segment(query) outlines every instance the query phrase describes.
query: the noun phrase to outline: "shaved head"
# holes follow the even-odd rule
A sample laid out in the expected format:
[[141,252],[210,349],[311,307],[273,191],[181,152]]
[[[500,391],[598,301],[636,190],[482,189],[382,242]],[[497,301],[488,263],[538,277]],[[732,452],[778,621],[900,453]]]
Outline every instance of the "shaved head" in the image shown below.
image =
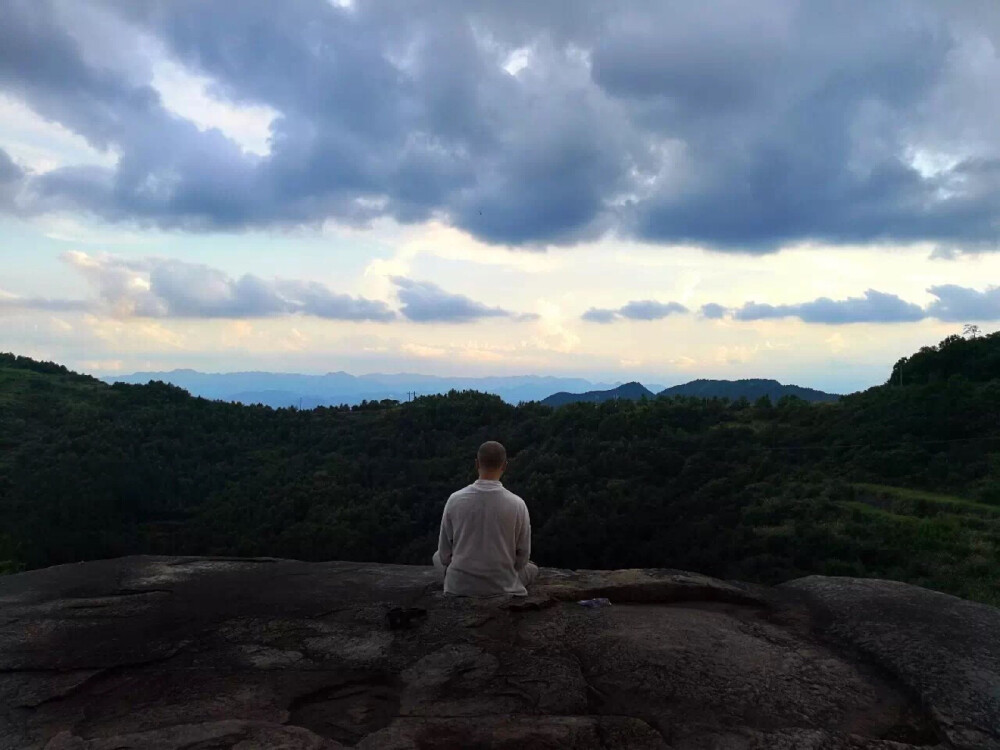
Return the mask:
[[492,472],[502,469],[507,460],[506,451],[503,445],[495,441],[487,441],[480,446],[477,453],[477,458],[478,464],[481,470]]

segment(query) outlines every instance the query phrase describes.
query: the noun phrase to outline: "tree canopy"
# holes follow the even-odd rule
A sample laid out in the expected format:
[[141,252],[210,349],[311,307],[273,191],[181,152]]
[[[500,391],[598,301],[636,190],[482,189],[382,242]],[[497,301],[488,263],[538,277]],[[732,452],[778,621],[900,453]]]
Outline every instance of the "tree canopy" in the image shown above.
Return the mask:
[[450,493],[472,480],[475,449],[488,438],[504,442],[512,459],[504,483],[529,503],[536,560],[540,565],[593,568],[670,567],[747,580],[774,582],[811,573],[881,576],[912,582],[1000,604],[1000,336],[946,340],[902,360],[903,378],[832,403],[808,403],[793,397],[755,402],[681,397],[571,404],[555,409],[534,402],[511,406],[495,396],[470,391],[305,411],[207,401],[164,383],[108,385],[55,364],[0,354],[0,571],[135,553],[254,555],[427,564],[435,547],[442,506]]

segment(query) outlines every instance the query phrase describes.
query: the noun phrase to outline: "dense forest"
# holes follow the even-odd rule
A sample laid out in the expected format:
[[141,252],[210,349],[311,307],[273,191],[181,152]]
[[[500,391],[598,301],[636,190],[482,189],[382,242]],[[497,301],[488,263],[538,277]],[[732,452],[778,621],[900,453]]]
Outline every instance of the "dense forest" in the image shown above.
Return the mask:
[[493,396],[470,392],[302,411],[208,401],[163,383],[109,385],[51,363],[0,354],[0,568],[7,571],[131,553],[212,554],[429,563],[445,498],[473,478],[472,457],[480,441],[498,438],[512,455],[505,485],[525,498],[532,514],[535,561],[544,566],[600,568],[672,567],[737,579],[774,582],[811,573],[884,577],[908,581],[1000,605],[1000,333],[981,337],[952,337],[897,363],[886,384],[832,403],[808,403],[790,396],[777,402],[676,397],[572,404],[556,409],[533,402],[512,406]]
[[618,399],[637,400],[659,396],[670,397],[724,398],[732,400],[746,398],[755,400],[765,396],[775,402],[786,396],[793,396],[809,402],[838,400],[841,396],[794,385],[784,385],[775,380],[761,379],[717,380],[699,379],[664,389],[657,394],[635,381],[607,390],[595,390],[579,393],[557,392],[541,400],[542,405],[561,406],[571,403],[586,402],[598,403]]

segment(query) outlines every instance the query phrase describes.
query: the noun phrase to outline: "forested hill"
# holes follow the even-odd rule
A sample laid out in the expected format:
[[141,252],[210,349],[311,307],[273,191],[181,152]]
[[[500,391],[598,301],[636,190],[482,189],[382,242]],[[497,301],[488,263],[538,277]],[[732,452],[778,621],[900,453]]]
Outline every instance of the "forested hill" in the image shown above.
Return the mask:
[[591,391],[580,393],[559,392],[551,395],[541,401],[542,404],[549,406],[560,406],[571,403],[585,402],[598,403],[616,399],[637,400],[644,398],[655,398],[654,393],[638,382],[630,382],[612,389]]
[[903,385],[939,383],[954,377],[976,382],[996,381],[1000,374],[1000,332],[985,336],[964,337],[956,335],[949,337],[936,346],[924,347],[912,356],[901,359],[893,368],[888,384]]
[[319,406],[357,405],[364,401],[380,401],[385,399],[408,400],[412,394],[427,395],[467,389],[496,394],[509,403],[539,400],[556,391],[586,391],[608,386],[591,382],[581,378],[544,376],[440,377],[409,373],[352,375],[345,372],[330,372],[323,375],[311,375],[295,373],[251,372],[203,373],[188,368],[162,372],[143,372],[102,378],[103,382],[141,384],[160,381],[176,385],[196,396],[246,404],[260,403],[277,408],[284,407],[312,408]]
[[761,379],[721,380],[698,379],[687,383],[667,388],[656,394],[638,382],[631,382],[610,390],[597,390],[580,393],[560,392],[543,399],[541,403],[551,406],[562,406],[570,403],[585,402],[599,403],[615,399],[638,400],[660,396],[670,397],[723,398],[735,401],[740,399],[757,400],[765,396],[775,402],[787,396],[798,398],[810,402],[836,401],[841,396],[794,385],[784,385],[775,380]]
[[[949,339],[906,360],[902,387],[895,382],[828,403],[811,404],[798,399],[739,401],[667,397],[572,404],[556,409],[535,402],[512,406],[498,397],[469,392],[304,411],[206,401],[167,384],[111,385],[47,364],[0,354],[0,567],[11,569],[141,552],[236,555],[426,563],[434,549],[441,510],[448,494],[471,480],[474,448],[488,437],[504,441],[513,457],[504,484],[525,498],[532,512],[534,557],[542,565],[589,568],[670,567],[738,579],[774,582],[811,573],[886,577],[1000,604],[1000,372],[996,368],[999,335],[972,341]],[[920,382],[907,382],[909,371],[928,373]],[[954,362],[974,363],[971,379]]]
[[658,395],[671,397],[676,396],[685,396],[703,398],[725,398],[733,400],[742,399],[755,400],[764,397],[777,401],[786,396],[796,397],[809,402],[819,402],[836,401],[841,396],[809,388],[793,385],[785,385],[775,380],[767,379],[716,380],[699,379],[687,383],[663,389]]

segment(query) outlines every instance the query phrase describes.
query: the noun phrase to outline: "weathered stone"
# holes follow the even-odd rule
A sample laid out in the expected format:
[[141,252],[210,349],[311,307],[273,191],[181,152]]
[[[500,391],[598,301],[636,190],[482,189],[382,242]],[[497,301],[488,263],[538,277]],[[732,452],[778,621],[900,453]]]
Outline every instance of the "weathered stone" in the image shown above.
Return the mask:
[[995,750],[1000,748],[1000,610],[933,591],[895,581],[811,576],[784,585],[788,588],[807,593],[822,615],[816,619],[823,631],[853,647],[892,674],[921,700],[953,746],[965,750]]
[[459,748],[466,750],[516,750],[550,748],[573,748],[580,750],[669,750],[657,732],[640,720],[624,717],[570,716],[501,716],[483,718],[401,719],[384,729],[371,735],[358,745],[359,750],[451,750]]
[[[690,737],[676,740],[672,750],[910,750],[914,745],[887,740],[875,740],[869,737],[854,735],[832,734],[824,730],[806,729],[788,729],[766,732],[757,730],[741,729],[722,733],[713,734],[711,730],[702,731]],[[927,750],[927,746],[921,743],[920,747]]]
[[154,730],[105,738],[84,739],[67,732],[62,732],[47,743],[44,750],[208,750],[212,748],[231,748],[235,750],[341,750],[344,745],[314,734],[300,727],[230,720],[210,723],[192,724],[181,724]]
[[[852,581],[813,578],[780,588],[752,586],[669,570],[576,571],[544,570],[530,597],[475,600],[445,597],[431,567],[233,559],[140,557],[63,566],[0,578],[0,749],[58,750],[267,748],[271,749],[521,747],[825,750],[897,750],[915,747],[996,747],[997,731],[989,725],[999,671],[994,610],[946,598],[953,615],[924,621],[897,638],[898,590],[872,588],[859,600]],[[390,607],[418,607],[428,612],[412,629],[389,630],[385,616]],[[592,610],[578,606],[576,599],[608,596],[613,606]],[[943,607],[937,595],[907,586],[925,607]],[[918,692],[916,669],[934,674]]]

